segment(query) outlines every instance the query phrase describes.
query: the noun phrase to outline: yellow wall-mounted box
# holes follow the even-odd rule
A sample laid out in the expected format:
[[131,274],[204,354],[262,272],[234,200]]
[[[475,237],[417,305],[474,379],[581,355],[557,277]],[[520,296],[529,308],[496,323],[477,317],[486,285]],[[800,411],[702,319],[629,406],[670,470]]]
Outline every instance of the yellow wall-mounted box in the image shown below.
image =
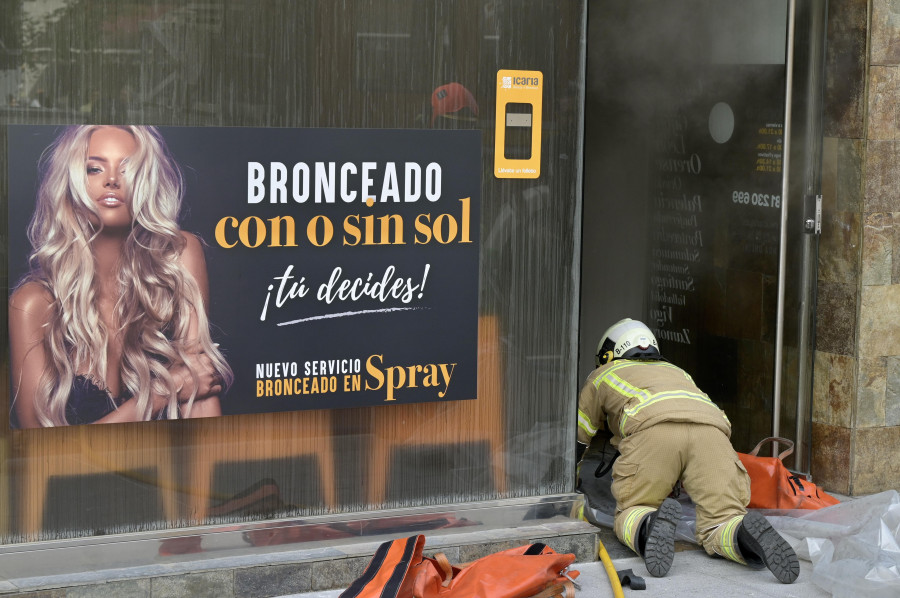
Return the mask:
[[541,129],[543,77],[541,71],[499,70],[497,77],[496,124],[494,167],[494,173],[497,178],[538,178],[540,174]]

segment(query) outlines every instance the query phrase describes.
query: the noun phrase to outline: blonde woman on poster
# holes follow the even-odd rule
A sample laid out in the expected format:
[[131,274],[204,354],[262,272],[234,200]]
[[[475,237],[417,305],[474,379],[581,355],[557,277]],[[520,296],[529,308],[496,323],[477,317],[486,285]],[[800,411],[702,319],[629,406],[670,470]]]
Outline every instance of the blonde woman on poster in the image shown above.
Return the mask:
[[31,243],[30,270],[10,297],[9,314],[13,395],[11,421],[20,428],[213,416],[222,414],[219,397],[232,381],[232,372],[210,335],[206,312],[209,296],[205,259],[199,238],[180,229],[177,221],[183,192],[181,175],[156,128],[145,126],[83,126],[68,127],[43,154],[36,208],[27,232]]

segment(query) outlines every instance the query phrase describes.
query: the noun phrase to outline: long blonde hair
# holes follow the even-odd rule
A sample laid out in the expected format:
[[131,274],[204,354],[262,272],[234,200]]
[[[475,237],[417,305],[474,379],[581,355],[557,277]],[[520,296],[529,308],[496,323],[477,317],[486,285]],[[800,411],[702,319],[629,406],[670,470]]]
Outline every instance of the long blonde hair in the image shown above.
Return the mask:
[[[149,126],[119,126],[134,136],[139,150],[129,158],[125,174],[131,193],[132,226],[121,253],[117,279],[118,297],[114,310],[118,330],[107,330],[97,307],[98,285],[91,243],[102,227],[96,208],[87,191],[85,166],[89,139],[98,126],[69,126],[41,156],[40,166],[42,177],[35,211],[27,232],[33,250],[29,258],[31,271],[25,280],[41,283],[52,296],[52,314],[45,333],[44,344],[48,366],[41,379],[39,393],[34,402],[41,426],[67,425],[65,410],[75,375],[86,374],[93,379],[106,380],[108,366],[106,357],[109,338],[118,334],[123,348],[120,373],[124,392],[136,398],[138,412],[144,421],[153,417],[151,394],[166,396],[169,400],[164,417],[178,418],[177,390],[168,369],[174,364],[187,363],[190,320],[197,317],[200,349],[208,355],[227,386],[234,377],[225,359],[211,339],[205,308],[198,284],[182,267],[180,257],[186,244],[177,222],[183,193],[182,177],[157,129]],[[191,369],[196,389],[197,373]]]

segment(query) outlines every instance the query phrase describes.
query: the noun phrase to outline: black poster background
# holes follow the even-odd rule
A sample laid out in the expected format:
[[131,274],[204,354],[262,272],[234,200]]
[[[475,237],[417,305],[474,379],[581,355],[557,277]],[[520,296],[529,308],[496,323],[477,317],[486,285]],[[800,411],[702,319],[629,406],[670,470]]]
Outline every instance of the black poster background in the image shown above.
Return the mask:
[[[172,154],[184,173],[186,189],[180,225],[204,239],[209,280],[211,331],[234,371],[236,381],[221,401],[224,414],[252,413],[389,404],[386,380],[378,390],[365,390],[379,383],[366,369],[368,359],[383,372],[392,367],[437,364],[440,386],[423,386],[423,374],[417,374],[417,387],[399,387],[393,394],[396,403],[476,399],[477,341],[481,174],[481,132],[475,131],[159,127]],[[61,130],[59,126],[9,126],[9,267],[11,287],[26,273],[29,247],[25,231],[34,208],[38,157]],[[306,162],[314,176],[316,162],[335,162],[338,176],[343,163],[354,163],[357,173],[348,179],[357,199],[349,204],[340,199],[340,177],[336,178],[336,203],[315,203],[312,196],[304,203],[270,203],[268,194],[261,203],[248,203],[248,162],[283,163],[290,172],[295,163]],[[329,364],[348,359],[353,373],[360,376],[361,391],[345,391],[344,373],[336,374],[337,391],[267,397],[257,397],[257,371],[260,364],[296,364],[297,374],[278,378],[307,378],[329,376]],[[215,227],[221,218],[292,216],[296,222],[297,247],[245,247],[223,248],[216,242]],[[380,301],[367,297],[328,304],[315,298],[320,285],[328,281],[336,267],[343,270],[340,278],[382,280],[391,265],[396,270],[391,280],[408,279],[419,288],[407,304],[398,299]],[[342,224],[347,216],[374,217],[376,242],[380,240],[379,216],[398,213],[403,219],[403,243],[344,246]],[[424,187],[417,202],[403,202],[405,162],[421,166],[423,182],[428,164],[440,165],[440,197],[435,201],[426,200]],[[423,213],[432,225],[443,214],[453,218],[459,228],[454,242],[415,244],[415,220]],[[294,282],[304,278],[308,294],[275,307],[279,279],[291,265]],[[318,248],[307,239],[307,223],[321,214],[334,224],[334,240]],[[401,201],[380,201],[386,162],[395,162]],[[359,197],[362,162],[375,162],[372,189],[377,201],[369,208]],[[469,198],[467,231],[463,231],[463,198]],[[274,286],[264,321],[261,317],[270,284]],[[440,364],[445,364],[451,381],[445,386]],[[442,231],[447,236],[449,217],[444,216]],[[236,231],[228,229],[228,240],[237,241]],[[458,242],[467,233],[470,243]]]

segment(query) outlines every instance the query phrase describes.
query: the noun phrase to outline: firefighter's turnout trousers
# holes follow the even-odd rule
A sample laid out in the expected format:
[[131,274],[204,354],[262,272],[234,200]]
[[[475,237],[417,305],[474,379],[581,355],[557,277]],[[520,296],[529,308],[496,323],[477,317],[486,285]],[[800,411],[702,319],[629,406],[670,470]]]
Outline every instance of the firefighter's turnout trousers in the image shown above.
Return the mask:
[[749,478],[726,436],[718,428],[709,425],[681,423],[661,423],[624,438],[620,445],[621,455],[614,464],[612,491],[617,503],[615,519],[615,533],[619,539],[637,553],[639,525],[644,516],[654,511],[669,494],[679,479],[696,506],[696,538],[706,551],[745,564],[737,548],[736,534],[750,498]]

